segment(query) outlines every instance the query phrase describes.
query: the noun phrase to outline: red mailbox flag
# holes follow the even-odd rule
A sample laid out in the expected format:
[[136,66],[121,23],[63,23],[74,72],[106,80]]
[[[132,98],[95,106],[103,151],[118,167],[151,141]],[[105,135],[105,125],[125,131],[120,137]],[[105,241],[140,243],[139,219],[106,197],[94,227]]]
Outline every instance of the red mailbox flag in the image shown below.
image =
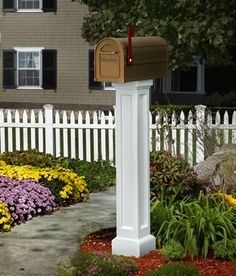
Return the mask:
[[128,57],[127,62],[128,64],[132,64],[133,60],[132,49],[132,38],[135,34],[135,30],[132,28],[128,28]]

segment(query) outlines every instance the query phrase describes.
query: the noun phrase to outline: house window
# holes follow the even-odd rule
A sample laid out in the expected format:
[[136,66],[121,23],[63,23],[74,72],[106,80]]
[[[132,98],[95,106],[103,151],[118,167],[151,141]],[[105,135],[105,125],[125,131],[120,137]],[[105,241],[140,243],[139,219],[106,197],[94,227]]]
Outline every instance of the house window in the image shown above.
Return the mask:
[[41,1],[39,0],[18,0],[18,10],[41,10],[42,8]]
[[47,12],[56,12],[57,10],[57,0],[3,0],[3,8],[4,12],[17,12],[15,11],[24,12],[42,12],[40,11]]
[[57,51],[55,50],[39,48],[16,48],[14,49],[3,50],[3,88],[8,89],[12,88],[25,89],[56,89],[57,77]]
[[24,51],[18,51],[17,54],[17,86],[20,87],[40,87],[41,85],[41,65],[40,67],[41,61],[41,51],[26,51],[22,50]]

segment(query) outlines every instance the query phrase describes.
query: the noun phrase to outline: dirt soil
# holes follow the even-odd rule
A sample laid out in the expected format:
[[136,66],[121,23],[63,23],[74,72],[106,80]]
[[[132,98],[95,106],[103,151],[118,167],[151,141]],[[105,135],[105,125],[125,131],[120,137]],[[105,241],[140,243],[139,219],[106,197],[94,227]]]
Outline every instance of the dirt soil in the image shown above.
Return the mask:
[[[236,269],[236,265],[235,265],[230,261],[226,261],[214,259],[214,257],[210,257],[206,259],[201,258],[197,258],[192,260],[188,258],[182,260],[183,263],[189,264],[197,266],[202,275],[203,276],[235,276],[236,274],[232,272],[232,268]],[[84,252],[102,252],[111,253],[111,241],[116,235],[115,229],[114,228],[110,229],[105,229],[91,234],[86,237],[81,245],[81,250]],[[160,255],[159,249],[150,252],[144,256],[138,258],[134,257],[129,257],[137,263],[138,269],[132,275],[144,275],[148,271],[160,267],[160,266],[169,262],[169,260]]]

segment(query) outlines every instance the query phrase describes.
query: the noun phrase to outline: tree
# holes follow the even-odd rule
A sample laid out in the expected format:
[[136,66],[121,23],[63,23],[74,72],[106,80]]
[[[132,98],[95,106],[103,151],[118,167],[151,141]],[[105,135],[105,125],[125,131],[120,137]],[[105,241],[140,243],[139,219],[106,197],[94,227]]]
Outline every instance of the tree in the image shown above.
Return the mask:
[[88,5],[93,12],[84,19],[82,30],[82,35],[92,46],[102,38],[109,36],[118,37],[126,37],[128,27],[133,27],[136,31],[136,36],[161,36],[166,39],[169,45],[171,66],[173,68],[188,64],[192,59],[192,55],[199,55],[205,60],[208,65],[233,64],[233,49],[235,49],[235,32],[236,26],[235,19],[236,13],[235,0],[136,0],[99,0],[81,0],[84,4]]

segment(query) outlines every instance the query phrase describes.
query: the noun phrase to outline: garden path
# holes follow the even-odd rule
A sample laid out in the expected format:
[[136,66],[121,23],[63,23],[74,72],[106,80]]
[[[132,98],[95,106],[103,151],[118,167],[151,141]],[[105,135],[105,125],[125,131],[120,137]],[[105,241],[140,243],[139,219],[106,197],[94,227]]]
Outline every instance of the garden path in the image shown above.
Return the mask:
[[86,235],[91,232],[106,228],[115,227],[115,186],[106,191],[99,193],[94,193],[90,194],[90,198],[87,202],[81,203],[68,207],[64,207],[50,215],[35,218],[25,224],[17,225],[9,233],[0,234],[0,276],[51,276],[55,275],[55,270],[58,264],[65,263],[68,258],[76,254],[80,240]]

